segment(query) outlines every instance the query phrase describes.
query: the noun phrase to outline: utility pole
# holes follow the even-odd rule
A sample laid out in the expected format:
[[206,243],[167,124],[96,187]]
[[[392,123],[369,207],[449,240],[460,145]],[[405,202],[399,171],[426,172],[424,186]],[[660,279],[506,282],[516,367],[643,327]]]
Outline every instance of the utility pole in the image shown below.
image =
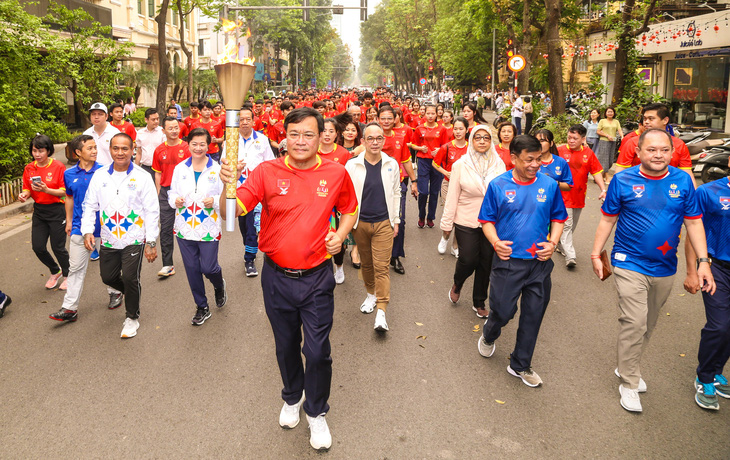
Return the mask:
[[492,97],[490,100],[490,105],[492,110],[496,109],[495,108],[495,78],[497,69],[496,68],[496,28],[493,28],[492,51],[492,68],[491,89]]

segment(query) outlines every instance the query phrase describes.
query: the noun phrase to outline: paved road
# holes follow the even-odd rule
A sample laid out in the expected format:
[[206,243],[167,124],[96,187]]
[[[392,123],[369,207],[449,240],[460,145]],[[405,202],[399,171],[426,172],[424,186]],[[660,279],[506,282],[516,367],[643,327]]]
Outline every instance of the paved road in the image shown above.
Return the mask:
[[[327,457],[341,459],[602,458],[728,458],[730,454],[730,401],[722,400],[719,413],[704,412],[694,404],[692,384],[703,311],[700,298],[683,294],[679,277],[642,364],[649,391],[642,398],[644,414],[629,414],[619,406],[618,381],[614,376],[617,315],[615,288],[611,282],[601,283],[590,272],[588,255],[598,217],[597,189],[592,187],[577,237],[579,268],[569,273],[556,255],[553,297],[544,321],[533,364],[546,383],[540,389],[530,389],[506,373],[509,352],[514,343],[516,324],[507,325],[492,359],[483,359],[475,349],[481,323],[470,310],[470,281],[458,307],[447,301],[455,259],[436,253],[439,231],[415,228],[415,200],[408,201],[406,276],[393,274],[392,304],[387,315],[391,329],[384,338],[372,331],[374,316],[358,312],[365,292],[354,268],[346,266],[346,283],[336,289],[335,325],[332,333],[334,372],[329,421],[335,442]],[[277,425],[281,384],[275,361],[272,334],[264,311],[259,280],[245,278],[239,233],[224,236],[220,258],[229,287],[230,303],[199,328],[189,324],[194,310],[181,261],[176,257],[178,275],[161,282],[155,278],[161,262],[144,266],[141,326],[137,337],[124,341],[119,338],[124,310],[108,311],[97,263],[91,263],[78,322],[64,325],[47,319],[61,304],[62,292],[44,290],[45,270],[31,252],[28,227],[0,236],[0,287],[12,295],[14,302],[0,322],[0,386],[2,393],[0,424],[0,458],[314,458],[319,455],[309,447],[306,423],[286,432]]]

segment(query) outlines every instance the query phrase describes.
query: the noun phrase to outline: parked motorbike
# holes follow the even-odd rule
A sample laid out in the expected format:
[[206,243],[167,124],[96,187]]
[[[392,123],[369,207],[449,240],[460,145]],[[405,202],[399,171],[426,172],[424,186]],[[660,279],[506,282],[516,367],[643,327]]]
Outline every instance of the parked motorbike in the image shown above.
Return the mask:
[[725,139],[724,144],[717,146],[709,147],[705,149],[699,154],[697,163],[693,170],[695,174],[699,174],[702,181],[706,183],[729,176],[730,172],[729,160],[730,156],[730,139]]

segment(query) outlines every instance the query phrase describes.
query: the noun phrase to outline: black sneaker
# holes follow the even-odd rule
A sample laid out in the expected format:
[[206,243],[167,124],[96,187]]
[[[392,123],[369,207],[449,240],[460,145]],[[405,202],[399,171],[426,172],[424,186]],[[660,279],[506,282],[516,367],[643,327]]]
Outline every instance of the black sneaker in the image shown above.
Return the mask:
[[2,318],[4,314],[4,310],[12,303],[12,299],[6,294],[3,299],[0,303],[0,318]]
[[206,308],[198,308],[195,315],[192,319],[192,325],[198,326],[203,324],[207,319],[211,317],[210,309]]
[[59,311],[49,315],[49,318],[58,321],[64,321],[73,322],[77,321],[77,311],[74,311],[63,308],[62,307]]
[[224,278],[223,281],[223,288],[215,288],[214,290],[216,306],[221,309],[227,302],[227,296],[226,283]]
[[258,272],[255,266],[255,265],[254,261],[246,261],[245,264],[246,272],[246,276],[249,277],[254,277],[258,276]]
[[117,308],[122,305],[123,297],[124,297],[122,293],[117,293],[115,294],[110,294],[110,298],[108,306],[108,309],[112,310]]

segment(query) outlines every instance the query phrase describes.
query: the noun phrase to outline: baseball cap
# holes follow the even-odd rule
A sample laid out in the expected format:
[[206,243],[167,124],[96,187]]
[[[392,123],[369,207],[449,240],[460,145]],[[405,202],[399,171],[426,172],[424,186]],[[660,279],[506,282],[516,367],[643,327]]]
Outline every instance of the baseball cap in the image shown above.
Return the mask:
[[106,105],[100,102],[95,102],[97,103],[92,104],[89,110],[89,112],[90,112],[94,110],[100,110],[104,112],[108,115],[108,111]]

